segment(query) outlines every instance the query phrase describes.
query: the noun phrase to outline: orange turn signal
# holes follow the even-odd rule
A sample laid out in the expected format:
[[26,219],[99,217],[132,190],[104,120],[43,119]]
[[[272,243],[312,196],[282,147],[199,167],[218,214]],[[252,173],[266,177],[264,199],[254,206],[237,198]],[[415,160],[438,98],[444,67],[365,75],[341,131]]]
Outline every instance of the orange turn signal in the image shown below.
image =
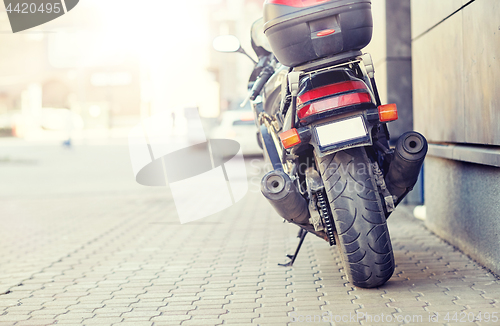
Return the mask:
[[280,134],[279,136],[283,145],[286,149],[290,148],[301,143],[301,140],[298,132],[297,129],[293,128],[293,129],[287,131]]
[[382,122],[387,122],[394,121],[398,119],[398,115],[397,108],[396,104],[387,104],[378,107],[379,115],[379,120]]

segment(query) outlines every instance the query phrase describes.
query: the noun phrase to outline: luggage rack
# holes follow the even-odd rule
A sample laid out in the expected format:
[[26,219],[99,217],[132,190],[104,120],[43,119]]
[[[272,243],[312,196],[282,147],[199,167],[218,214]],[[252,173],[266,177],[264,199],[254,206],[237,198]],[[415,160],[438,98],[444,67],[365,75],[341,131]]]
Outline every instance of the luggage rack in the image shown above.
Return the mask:
[[360,62],[361,60],[359,57],[363,55],[361,51],[351,51],[343,53],[337,55],[313,61],[293,68],[293,71],[304,73],[318,72],[323,70],[327,70],[339,67],[345,65],[349,63]]

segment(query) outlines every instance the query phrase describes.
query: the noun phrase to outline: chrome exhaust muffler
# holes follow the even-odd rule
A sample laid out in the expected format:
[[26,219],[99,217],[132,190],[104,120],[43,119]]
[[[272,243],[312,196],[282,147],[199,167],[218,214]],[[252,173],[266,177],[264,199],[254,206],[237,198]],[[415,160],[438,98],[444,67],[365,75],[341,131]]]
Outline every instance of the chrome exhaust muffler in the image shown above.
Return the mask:
[[297,224],[307,224],[309,221],[310,215],[307,201],[300,193],[295,185],[287,174],[280,170],[275,170],[266,174],[261,181],[261,191],[279,215],[288,221]]

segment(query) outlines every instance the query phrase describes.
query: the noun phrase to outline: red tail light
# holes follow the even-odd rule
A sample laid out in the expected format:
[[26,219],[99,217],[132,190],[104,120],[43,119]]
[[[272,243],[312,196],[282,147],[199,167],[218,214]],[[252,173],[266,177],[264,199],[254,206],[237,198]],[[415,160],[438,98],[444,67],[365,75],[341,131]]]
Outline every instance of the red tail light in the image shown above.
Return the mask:
[[266,3],[283,5],[295,7],[305,7],[312,6],[331,1],[332,0],[266,0],[265,4]]
[[367,93],[352,93],[350,94],[342,95],[315,102],[311,104],[305,106],[298,111],[298,116],[300,120],[304,119],[312,115],[327,111],[349,106],[365,103],[371,103],[371,95]]
[[[367,103],[371,103],[372,99],[367,86],[363,81],[347,81],[345,82],[328,85],[311,90],[299,96],[297,100],[298,110],[298,116],[300,120],[304,119],[310,116],[327,111],[359,104]],[[340,93],[352,92],[345,94]]]

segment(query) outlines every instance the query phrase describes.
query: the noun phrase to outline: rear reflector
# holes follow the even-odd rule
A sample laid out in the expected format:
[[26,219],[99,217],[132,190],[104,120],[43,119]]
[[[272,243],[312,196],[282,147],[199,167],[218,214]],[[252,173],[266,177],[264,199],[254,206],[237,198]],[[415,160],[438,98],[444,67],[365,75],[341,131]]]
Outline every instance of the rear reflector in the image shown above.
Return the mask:
[[379,120],[382,122],[387,122],[394,121],[398,119],[398,115],[397,108],[396,104],[386,104],[388,105],[383,105],[378,107],[379,115]]
[[286,149],[290,148],[301,143],[301,140],[298,132],[297,129],[293,128],[293,129],[287,131],[280,134],[279,136],[283,145]]
[[327,29],[322,31],[321,31],[316,34],[318,37],[322,37],[330,35],[335,33],[335,30],[333,29]]
[[266,0],[265,4],[266,3],[283,5],[295,7],[305,7],[312,6],[331,1],[332,0]]
[[356,90],[367,90],[367,86],[361,81],[347,81],[343,82],[329,85],[313,89],[299,96],[298,99],[297,105],[318,99],[324,97],[334,95],[338,93],[346,92]]
[[328,98],[314,102],[301,108],[298,112],[298,116],[300,120],[304,119],[310,116],[327,111],[349,106],[365,103],[369,103],[372,101],[370,93],[354,93],[337,96]]

